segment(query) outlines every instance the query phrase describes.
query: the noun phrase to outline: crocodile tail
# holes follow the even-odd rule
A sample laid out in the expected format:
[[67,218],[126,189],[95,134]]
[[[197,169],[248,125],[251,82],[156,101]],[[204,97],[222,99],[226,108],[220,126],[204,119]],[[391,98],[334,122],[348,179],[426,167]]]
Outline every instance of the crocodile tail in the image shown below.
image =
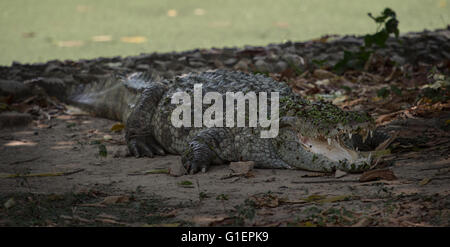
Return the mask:
[[150,74],[137,72],[133,73],[128,76],[121,76],[115,75],[98,81],[86,83],[80,82],[67,83],[63,81],[55,81],[42,79],[34,81],[34,84],[43,89],[48,95],[53,96],[66,103],[80,108],[88,112],[97,117],[101,117],[125,122],[138,99],[139,94],[157,79]]

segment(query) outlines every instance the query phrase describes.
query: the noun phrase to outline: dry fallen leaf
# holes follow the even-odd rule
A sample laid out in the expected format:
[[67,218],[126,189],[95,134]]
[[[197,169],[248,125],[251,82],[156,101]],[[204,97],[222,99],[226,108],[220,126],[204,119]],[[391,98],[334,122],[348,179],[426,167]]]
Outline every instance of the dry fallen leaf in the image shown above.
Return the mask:
[[349,108],[362,103],[364,102],[364,99],[362,98],[357,98],[359,99],[355,99],[350,101],[343,102],[341,105],[340,103],[340,107],[345,108]]
[[7,200],[4,204],[4,208],[8,209],[14,206],[16,203],[14,199],[15,198],[11,198]]
[[111,140],[114,138],[110,135],[104,135],[103,138],[105,141]]
[[226,215],[196,215],[192,217],[192,222],[199,226],[217,226],[223,224],[225,220],[226,221],[230,219],[230,218],[232,218]]
[[97,35],[99,36],[94,36],[92,37],[92,41],[97,42],[107,42],[112,41],[112,36],[110,35]]
[[[66,107],[66,111],[65,113],[72,116],[85,116],[90,115],[89,113],[80,109],[80,108],[68,105],[64,105],[65,109]],[[59,116],[58,119],[62,119],[66,116]]]
[[177,15],[177,10],[173,9],[170,9],[169,11],[168,9],[167,16],[172,17],[176,17]]
[[423,186],[429,183],[432,179],[430,178],[426,178],[422,179],[419,183],[420,186]]
[[171,164],[168,170],[169,175],[176,177],[181,176],[186,174],[187,172],[185,168],[181,162],[178,162]]
[[89,6],[83,5],[77,5],[76,8],[77,12],[84,13],[84,12],[88,12],[91,8]]
[[329,71],[321,69],[315,69],[313,73],[314,77],[318,79],[328,79],[337,78],[337,75]]
[[303,199],[304,201],[308,202],[312,202],[322,200],[326,198],[326,197],[327,196],[314,194],[309,196],[308,197]]
[[289,27],[289,23],[287,22],[281,21],[277,21],[279,22],[275,22],[274,25],[279,28],[287,28]]
[[317,227],[317,224],[314,223],[310,221],[305,221],[307,222],[300,223],[300,226],[305,227]]
[[253,161],[248,161],[246,162],[243,161],[239,162],[231,162],[229,166],[230,169],[235,173],[241,174],[245,174],[251,171],[253,168],[255,164],[255,162]]
[[153,224],[145,224],[141,226],[143,227],[178,227],[182,224],[178,222],[174,222],[176,223],[169,223]]
[[194,10],[194,14],[198,16],[201,16],[205,14],[206,12],[204,9],[198,8]]
[[347,175],[347,172],[342,171],[338,169],[338,170],[335,171],[335,178],[339,178],[343,177]]
[[360,177],[359,181],[362,182],[375,181],[373,180],[384,179],[389,181],[393,180],[396,180],[397,178],[394,174],[392,170],[388,169],[380,169],[376,170],[372,170],[364,172]]
[[115,215],[111,215],[104,213],[99,213],[101,214],[97,215],[97,218],[101,218],[114,220],[118,220],[118,217],[114,216]]
[[113,125],[110,130],[114,132],[119,132],[125,128],[125,125],[122,123],[117,123]]
[[264,194],[260,195],[254,195],[249,198],[249,200],[253,201],[255,204],[257,208],[266,207],[272,208],[277,207],[279,206],[280,202],[279,203],[279,199],[276,195],[270,194]]
[[325,35],[325,36],[312,40],[313,42],[326,43],[331,36]]
[[125,43],[133,43],[137,44],[139,43],[143,43],[147,41],[147,38],[142,36],[129,36],[125,37],[121,37],[121,39],[120,40]]
[[345,95],[338,97],[333,100],[332,103],[336,105],[338,105],[348,100],[349,98],[349,96]]
[[101,218],[96,218],[95,221],[104,223],[109,224],[128,225],[125,223],[119,222],[115,220],[111,219]]
[[380,115],[376,120],[376,124],[379,125],[383,124],[390,121],[394,119],[400,114],[403,112],[401,111],[397,111],[399,112],[387,113],[389,114]]
[[369,224],[370,226],[371,220],[372,219],[365,217],[361,219],[356,223],[351,226],[354,227],[367,227]]
[[35,37],[36,33],[34,32],[24,32],[26,33],[22,33],[22,36],[25,38],[31,38]]
[[62,47],[78,47],[84,45],[84,42],[83,41],[73,40],[71,41],[59,41],[57,42],[57,46]]
[[104,199],[100,204],[107,205],[109,205],[119,203],[124,203],[129,202],[130,199],[129,196],[123,195],[121,196],[109,196]]

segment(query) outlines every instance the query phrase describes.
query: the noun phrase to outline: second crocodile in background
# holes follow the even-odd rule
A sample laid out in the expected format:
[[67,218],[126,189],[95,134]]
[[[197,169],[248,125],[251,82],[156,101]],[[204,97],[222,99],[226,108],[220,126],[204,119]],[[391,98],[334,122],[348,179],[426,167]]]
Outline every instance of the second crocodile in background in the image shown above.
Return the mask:
[[[328,172],[338,169],[351,172],[359,172],[371,168],[372,158],[351,147],[352,140],[357,136],[364,140],[374,128],[374,122],[368,113],[361,112],[345,111],[328,102],[311,102],[302,98],[296,94],[284,83],[262,75],[247,74],[242,72],[223,70],[216,70],[196,74],[192,73],[169,80],[154,80],[150,75],[135,73],[122,79],[112,79],[91,84],[63,85],[58,96],[67,102],[77,105],[94,113],[95,115],[123,121],[126,125],[126,140],[130,153],[136,157],[172,154],[182,155],[183,166],[191,173],[207,170],[211,164],[224,164],[235,161],[254,161],[257,168],[292,168]],[[171,103],[171,96],[177,92],[185,92],[193,97],[194,84],[202,84],[202,96],[211,91],[222,94],[224,103],[226,92],[254,92],[279,93],[279,134],[274,138],[261,138],[262,127],[174,127],[170,121],[173,110],[178,106]],[[37,83],[44,87],[50,88],[44,83]],[[245,114],[248,118],[248,109]]]

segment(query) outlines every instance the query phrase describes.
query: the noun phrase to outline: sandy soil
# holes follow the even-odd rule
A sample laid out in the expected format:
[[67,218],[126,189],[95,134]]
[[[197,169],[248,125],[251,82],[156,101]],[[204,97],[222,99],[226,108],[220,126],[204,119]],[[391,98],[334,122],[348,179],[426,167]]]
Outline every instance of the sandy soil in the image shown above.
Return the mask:
[[[407,123],[409,127],[402,129],[420,136],[435,136],[436,145],[426,145],[414,151],[398,152],[385,157],[379,168],[390,169],[397,179],[359,182],[360,174],[348,174],[339,178],[332,174],[323,174],[297,170],[255,169],[241,176],[230,176],[231,170],[225,165],[213,167],[206,173],[174,177],[164,173],[156,174],[149,172],[167,168],[181,159],[177,156],[143,158],[125,157],[126,147],[122,133],[114,133],[110,131],[115,122],[90,116],[61,114],[50,120],[35,121],[27,127],[0,130],[0,204],[0,225],[165,225],[169,226],[188,225],[204,225],[209,226],[226,225],[307,226],[339,225],[354,226],[448,226],[450,222],[450,157],[450,134],[432,126],[433,120],[412,119]],[[108,149],[106,158],[99,155],[100,142]],[[448,119],[450,113],[442,113],[441,118]],[[21,176],[12,178],[5,177],[14,174]]]

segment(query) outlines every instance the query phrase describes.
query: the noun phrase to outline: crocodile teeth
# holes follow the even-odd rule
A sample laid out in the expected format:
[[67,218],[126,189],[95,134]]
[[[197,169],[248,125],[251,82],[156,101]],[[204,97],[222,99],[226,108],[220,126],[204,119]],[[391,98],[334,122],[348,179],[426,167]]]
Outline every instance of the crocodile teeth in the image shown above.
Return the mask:
[[349,133],[348,135],[350,140],[352,137],[352,133]]
[[329,145],[331,145],[331,138],[327,138],[328,144]]
[[370,130],[370,137],[373,138],[373,132],[374,131]]
[[365,133],[364,133],[362,138],[363,142],[364,144],[366,140],[369,134],[370,133],[365,131]]

